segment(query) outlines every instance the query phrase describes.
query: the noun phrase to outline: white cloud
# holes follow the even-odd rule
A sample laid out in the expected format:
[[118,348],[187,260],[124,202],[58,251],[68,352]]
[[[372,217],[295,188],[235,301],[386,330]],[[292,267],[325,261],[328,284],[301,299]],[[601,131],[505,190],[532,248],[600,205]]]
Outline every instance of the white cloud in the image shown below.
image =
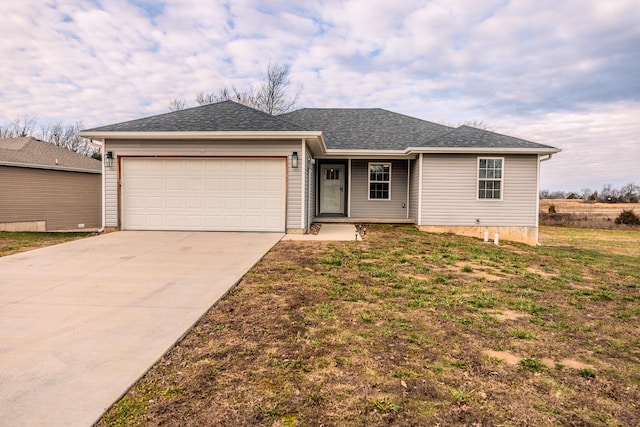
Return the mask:
[[640,40],[640,8],[635,0],[617,0],[613,2],[575,0],[447,1],[322,0],[292,4],[289,0],[241,0],[227,3],[204,0],[167,0],[161,3],[148,0],[55,0],[47,1],[0,2],[0,14],[4,17],[0,32],[0,113],[0,124],[27,115],[44,120],[83,121],[89,127],[167,111],[170,100],[183,97],[193,105],[196,93],[230,85],[243,87],[260,78],[268,61],[290,64],[292,76],[301,91],[300,107],[380,107],[438,122],[454,123],[472,118],[496,125],[496,130],[564,148],[563,152],[544,164],[543,183],[550,188],[596,186],[601,182],[640,181],[634,165],[640,158],[637,144],[640,92],[638,44]]

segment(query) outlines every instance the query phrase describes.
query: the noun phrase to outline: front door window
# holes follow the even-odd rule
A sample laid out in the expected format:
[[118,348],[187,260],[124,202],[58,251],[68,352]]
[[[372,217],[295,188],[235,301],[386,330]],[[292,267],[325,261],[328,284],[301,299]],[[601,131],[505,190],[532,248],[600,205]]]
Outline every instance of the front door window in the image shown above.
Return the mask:
[[321,166],[320,199],[320,214],[344,214],[344,165],[336,165],[326,164]]

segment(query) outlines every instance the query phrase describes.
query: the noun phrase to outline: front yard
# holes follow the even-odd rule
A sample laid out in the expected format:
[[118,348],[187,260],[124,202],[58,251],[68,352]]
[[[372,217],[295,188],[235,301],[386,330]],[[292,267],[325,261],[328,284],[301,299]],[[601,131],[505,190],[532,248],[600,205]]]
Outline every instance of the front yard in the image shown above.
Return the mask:
[[[636,251],[604,251],[597,247],[530,247],[505,242],[499,247],[474,239],[421,233],[411,227],[371,226],[363,243],[281,242],[165,356],[130,391],[105,414],[99,425],[239,425],[300,426],[453,425],[640,425],[640,268],[640,233],[631,231],[634,241],[624,243]],[[554,228],[543,231],[553,237]]]

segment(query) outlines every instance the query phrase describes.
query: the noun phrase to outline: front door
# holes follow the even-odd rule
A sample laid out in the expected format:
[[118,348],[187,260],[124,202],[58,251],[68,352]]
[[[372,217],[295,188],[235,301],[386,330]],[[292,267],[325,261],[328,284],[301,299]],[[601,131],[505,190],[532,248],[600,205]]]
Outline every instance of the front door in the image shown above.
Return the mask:
[[345,166],[338,164],[322,164],[320,171],[320,214],[344,214],[344,200]]

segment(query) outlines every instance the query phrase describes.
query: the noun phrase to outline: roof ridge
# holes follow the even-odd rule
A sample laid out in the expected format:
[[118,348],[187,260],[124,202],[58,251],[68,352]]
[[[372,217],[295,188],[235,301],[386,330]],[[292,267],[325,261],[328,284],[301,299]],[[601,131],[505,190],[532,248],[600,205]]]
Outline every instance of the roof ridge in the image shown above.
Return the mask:
[[304,131],[305,129],[296,124],[285,120],[277,115],[272,115],[268,113],[251,106],[240,103],[233,100],[226,100],[217,102],[153,115],[126,121],[86,129],[80,132],[87,132],[103,130],[105,128],[109,128],[135,125],[151,121],[159,122],[157,121],[181,119],[183,115],[187,121],[198,115],[195,111],[198,110],[205,116],[212,114],[208,112],[209,109],[218,108],[226,104],[231,105],[235,108],[239,108],[243,109],[251,114],[256,114],[266,120],[278,122],[292,126],[297,130]]

